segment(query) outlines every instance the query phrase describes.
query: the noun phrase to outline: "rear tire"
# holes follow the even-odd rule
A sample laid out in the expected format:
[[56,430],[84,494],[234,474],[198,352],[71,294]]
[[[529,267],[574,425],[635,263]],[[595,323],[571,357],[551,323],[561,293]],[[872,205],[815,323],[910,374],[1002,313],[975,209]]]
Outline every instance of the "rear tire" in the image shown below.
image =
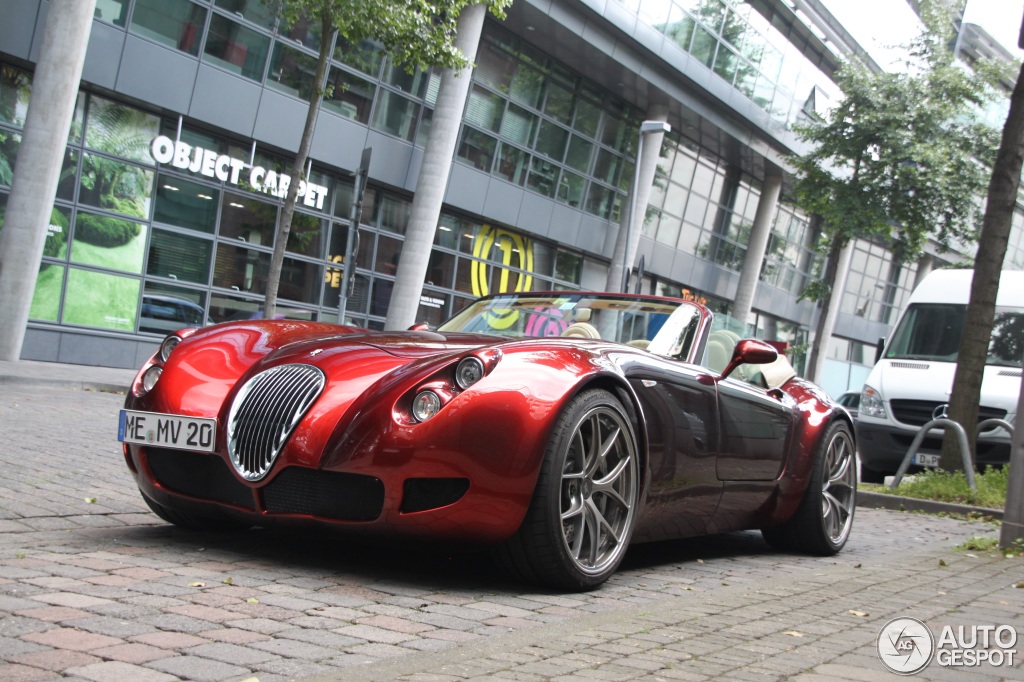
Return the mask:
[[797,510],[789,520],[780,525],[762,529],[765,540],[773,547],[821,556],[829,556],[838,553],[846,543],[852,526],[856,502],[856,457],[853,440],[848,425],[841,420],[830,425],[819,445],[807,489]]
[[250,524],[233,519],[208,517],[171,509],[154,501],[140,491],[145,502],[156,515],[165,521],[181,528],[194,531],[206,531],[219,532],[249,529]]
[[579,591],[597,588],[614,573],[624,556],[635,525],[640,488],[639,454],[636,437],[629,414],[618,399],[608,391],[597,389],[583,392],[570,402],[558,419],[546,451],[532,500],[524,521],[517,533],[493,553],[509,572],[521,579],[559,589]]

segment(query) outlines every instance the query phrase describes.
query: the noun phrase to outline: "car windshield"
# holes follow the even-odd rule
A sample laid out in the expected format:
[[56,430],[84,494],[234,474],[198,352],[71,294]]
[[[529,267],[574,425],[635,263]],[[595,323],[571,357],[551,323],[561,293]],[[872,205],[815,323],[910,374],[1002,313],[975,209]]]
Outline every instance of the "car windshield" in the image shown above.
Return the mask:
[[492,334],[515,338],[558,336],[610,340],[646,349],[659,354],[692,361],[691,356],[704,314],[701,308],[691,303],[662,298],[606,294],[583,294],[568,292],[503,294],[478,300],[439,327],[439,332],[467,332]]
[[[893,334],[893,340],[886,352],[886,359],[905,359],[956,362],[966,317],[966,306],[955,304],[915,304],[910,307]],[[1024,347],[1024,310],[1000,307],[996,311],[992,333],[989,344],[987,364],[999,366],[1020,366]]]

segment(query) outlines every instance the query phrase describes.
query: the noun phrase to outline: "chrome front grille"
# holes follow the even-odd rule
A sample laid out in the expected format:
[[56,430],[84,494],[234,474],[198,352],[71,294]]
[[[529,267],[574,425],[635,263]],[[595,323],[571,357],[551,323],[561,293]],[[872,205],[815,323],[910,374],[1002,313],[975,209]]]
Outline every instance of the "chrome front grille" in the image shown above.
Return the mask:
[[228,450],[235,469],[245,480],[256,481],[266,476],[292,431],[321,392],[326,381],[322,371],[310,365],[292,364],[273,367],[252,377],[239,391],[231,407],[228,422]]

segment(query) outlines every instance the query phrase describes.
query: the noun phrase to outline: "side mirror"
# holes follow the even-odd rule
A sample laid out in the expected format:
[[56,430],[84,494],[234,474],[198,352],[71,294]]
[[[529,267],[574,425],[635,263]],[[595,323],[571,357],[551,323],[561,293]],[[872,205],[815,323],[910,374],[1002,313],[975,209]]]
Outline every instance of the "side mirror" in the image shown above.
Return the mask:
[[766,342],[754,339],[745,339],[738,342],[734,348],[732,358],[721,373],[722,378],[729,376],[735,369],[744,364],[766,364],[774,362],[778,356],[777,350]]
[[415,323],[408,328],[408,331],[430,331],[429,326],[424,322]]

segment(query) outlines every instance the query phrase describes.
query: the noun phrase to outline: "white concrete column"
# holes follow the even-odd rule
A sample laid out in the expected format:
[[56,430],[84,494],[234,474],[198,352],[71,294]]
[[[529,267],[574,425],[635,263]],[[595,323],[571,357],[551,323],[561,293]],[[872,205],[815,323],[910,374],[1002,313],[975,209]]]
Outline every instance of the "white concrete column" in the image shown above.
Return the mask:
[[825,359],[846,288],[847,281],[853,254],[855,249],[855,240],[851,240],[840,252],[837,265],[837,269],[832,292],[827,309],[820,310],[820,315],[825,318],[818,322],[817,335],[813,342],[814,347],[811,354],[807,378],[821,384]]
[[17,361],[20,357],[28,318],[75,105],[95,8],[95,0],[50,0],[44,27],[39,60],[33,78],[31,95],[0,241],[0,360]]
[[782,186],[782,172],[772,167],[766,173],[759,200],[732,308],[732,316],[745,325],[751,311],[762,265],[767,248]]
[[[415,323],[434,238],[450,173],[471,80],[469,69],[461,73],[446,68],[442,73],[430,130],[419,173],[409,221],[399,261],[385,324],[385,330],[403,330]],[[455,46],[460,49],[470,62],[475,61],[487,8],[485,4],[474,4],[463,9],[459,17]]]
[[[628,208],[622,211],[611,262],[606,281],[605,289],[610,292],[621,291],[624,269],[631,270],[635,261],[658,161],[665,132],[658,131],[648,133],[640,132],[638,144],[639,157],[636,164],[634,182]],[[668,112],[666,107],[659,105],[651,105],[646,121],[663,122],[667,121]]]

